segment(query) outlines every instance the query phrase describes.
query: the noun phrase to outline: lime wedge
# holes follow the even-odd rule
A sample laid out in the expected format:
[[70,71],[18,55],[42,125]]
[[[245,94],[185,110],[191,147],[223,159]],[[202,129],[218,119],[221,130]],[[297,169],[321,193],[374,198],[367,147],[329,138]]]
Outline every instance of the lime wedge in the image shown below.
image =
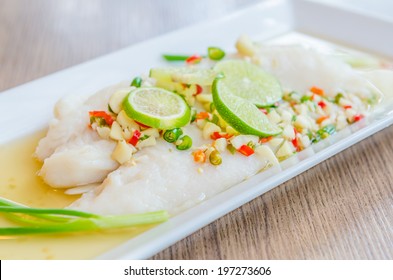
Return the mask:
[[281,133],[281,129],[277,126],[269,122],[268,118],[251,102],[234,94],[232,86],[233,84],[227,77],[215,79],[212,89],[213,97],[213,101],[217,111],[226,122],[241,134],[247,134],[265,137]]
[[197,84],[203,86],[207,86],[211,85],[216,76],[216,72],[211,69],[205,68],[181,67],[183,68],[154,68],[150,70],[150,76],[158,81],[173,82],[184,84]]
[[234,94],[244,99],[246,99],[252,102],[259,107],[264,107],[272,105],[283,97],[281,87],[277,79],[268,73],[262,70],[261,68],[246,61],[240,60],[226,60],[216,64],[214,68],[215,72],[224,74],[227,79],[226,84]]
[[127,115],[140,123],[159,129],[170,129],[182,127],[189,123],[191,115],[190,109],[182,97],[172,92],[160,88],[150,87],[145,87],[143,88],[138,88],[130,92],[130,93],[125,99],[123,103],[123,107]]

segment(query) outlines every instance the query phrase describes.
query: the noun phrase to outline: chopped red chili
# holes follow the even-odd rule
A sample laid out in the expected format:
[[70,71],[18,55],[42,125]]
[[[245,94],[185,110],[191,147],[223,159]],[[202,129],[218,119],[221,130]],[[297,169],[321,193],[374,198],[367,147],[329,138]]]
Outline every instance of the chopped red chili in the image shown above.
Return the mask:
[[196,95],[197,95],[203,92],[203,89],[200,85],[196,84]]
[[202,56],[198,55],[193,55],[191,56],[186,59],[186,63],[189,64],[195,64],[199,63],[202,59]]
[[364,118],[365,117],[361,114],[358,114],[354,116],[354,122],[356,122]]
[[241,153],[246,156],[250,156],[250,155],[254,154],[254,150],[249,146],[247,145],[243,145],[237,150]]
[[232,137],[233,135],[226,133],[213,132],[210,137],[212,138],[210,139],[216,140],[222,138],[228,139]]
[[196,119],[208,119],[210,116],[208,112],[200,112],[196,114]]
[[318,95],[323,96],[324,94],[324,90],[315,86],[314,86],[309,90],[312,92]]
[[323,109],[328,105],[323,101],[319,101],[321,102],[318,102],[318,105]]
[[258,141],[261,143],[266,143],[270,141],[273,137],[271,136],[266,137],[262,138]]
[[129,141],[128,141],[131,145],[136,146],[138,142],[140,137],[141,137],[141,132],[139,130],[135,130],[132,137],[131,137]]
[[151,128],[151,127],[139,122],[134,120],[140,127],[144,128],[148,129],[146,128]]
[[111,115],[104,111],[90,111],[89,114],[90,117],[98,117],[104,119],[107,125],[111,126],[113,124],[114,120]]
[[298,141],[296,137],[291,141],[293,145],[296,149],[296,151],[300,151],[300,149]]
[[268,114],[267,110],[264,108],[259,108],[260,111],[266,115]]

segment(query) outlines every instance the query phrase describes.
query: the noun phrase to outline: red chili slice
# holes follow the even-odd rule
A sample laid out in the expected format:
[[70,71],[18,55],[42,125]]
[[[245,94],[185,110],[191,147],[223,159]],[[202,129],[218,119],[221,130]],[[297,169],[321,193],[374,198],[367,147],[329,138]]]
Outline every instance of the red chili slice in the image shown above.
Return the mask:
[[114,120],[111,115],[110,115],[104,111],[90,111],[89,113],[90,117],[99,117],[104,119],[106,123],[110,126],[113,124]]
[[266,115],[268,114],[267,110],[263,108],[259,108],[260,111]]
[[296,149],[296,151],[300,151],[300,149],[298,141],[296,137],[292,140],[293,147],[294,146]]
[[241,153],[246,156],[250,156],[250,155],[254,154],[254,150],[250,147],[247,145],[243,145],[237,150]]
[[140,127],[144,128],[148,129],[146,128],[151,128],[151,127],[139,122],[134,120]]
[[265,137],[260,139],[259,142],[262,143],[266,143],[270,141],[273,137],[271,136],[267,137]]
[[189,64],[195,64],[199,63],[202,59],[203,58],[199,55],[193,55],[191,56],[186,59],[186,63]]
[[128,141],[131,145],[136,146],[138,142],[141,135],[141,132],[139,130],[135,130],[133,134],[133,135],[129,141]]
[[358,114],[354,116],[354,122],[356,122],[364,118],[365,117],[361,114]]
[[203,89],[200,85],[196,84],[196,95],[197,95],[203,92]]
[[210,139],[216,140],[222,138],[228,139],[232,137],[233,135],[226,133],[225,134],[217,132],[213,132],[210,137],[212,138]]
[[324,101],[320,101],[319,103],[318,101],[318,105],[323,109],[327,106],[325,102]]
[[196,119],[208,119],[210,116],[208,112],[200,112],[196,114]]

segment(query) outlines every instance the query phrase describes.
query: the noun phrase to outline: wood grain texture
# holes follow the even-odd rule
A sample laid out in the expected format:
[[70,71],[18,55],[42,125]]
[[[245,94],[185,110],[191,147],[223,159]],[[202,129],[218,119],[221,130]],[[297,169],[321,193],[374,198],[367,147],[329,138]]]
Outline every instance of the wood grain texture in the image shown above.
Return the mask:
[[[393,163],[393,126],[352,147],[254,200],[196,232],[153,257],[153,259],[393,259]],[[63,1],[39,0],[0,0],[0,91],[4,90],[132,44],[196,22],[221,16],[258,1],[220,1],[216,0],[184,1],[179,0],[165,1],[154,0],[138,1],[71,0]]]

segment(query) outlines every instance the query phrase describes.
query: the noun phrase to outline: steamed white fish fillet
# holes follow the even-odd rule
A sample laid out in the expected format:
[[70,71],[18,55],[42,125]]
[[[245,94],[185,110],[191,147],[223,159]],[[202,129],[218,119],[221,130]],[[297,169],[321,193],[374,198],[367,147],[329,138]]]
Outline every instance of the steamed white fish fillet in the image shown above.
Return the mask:
[[88,112],[94,110],[107,110],[108,101],[111,95],[118,90],[123,88],[127,88],[128,84],[123,83],[107,88],[87,98],[82,96],[73,96],[64,98],[58,102],[55,108],[55,118],[51,121],[47,135],[40,141],[35,153],[37,158],[45,163],[39,173],[45,182],[53,187],[62,188],[100,182],[106,177],[108,173],[114,170],[118,167],[118,163],[111,159],[111,154],[116,144],[111,141],[102,140],[95,131],[88,128],[89,120]]
[[[238,183],[260,171],[267,164],[256,155],[248,157],[238,154],[233,155],[228,152],[221,153],[223,158],[221,166],[214,166],[208,163],[202,164],[195,163],[190,151],[178,151],[174,146],[160,139],[156,146],[144,148],[135,155],[135,164],[123,165],[109,175],[102,185],[96,190],[86,193],[69,207],[94,213],[109,214],[140,213],[148,211],[154,211],[164,209],[173,214],[190,207],[204,199],[224,190]],[[205,142],[202,138],[200,129],[192,125],[183,130],[198,144]]]
[[261,46],[254,55],[253,59],[264,69],[279,78],[280,82],[284,88],[301,92],[305,92],[314,86],[324,89],[326,95],[333,97],[338,92],[344,91],[354,93],[356,93],[359,97],[368,98],[375,94],[381,95],[381,92],[373,88],[369,80],[356,71],[349,65],[341,60],[328,55],[324,55],[313,49],[300,46]]
[[84,138],[78,138],[57,148],[53,154],[45,160],[39,174],[48,185],[59,188],[64,188],[101,182],[106,178],[107,174],[118,167],[118,163],[110,158],[116,143],[100,139],[96,135],[92,136],[87,131]]
[[364,71],[363,76],[367,78],[371,83],[383,93],[384,97],[384,101],[391,103],[393,100],[393,70],[385,69],[377,69],[379,70]]

